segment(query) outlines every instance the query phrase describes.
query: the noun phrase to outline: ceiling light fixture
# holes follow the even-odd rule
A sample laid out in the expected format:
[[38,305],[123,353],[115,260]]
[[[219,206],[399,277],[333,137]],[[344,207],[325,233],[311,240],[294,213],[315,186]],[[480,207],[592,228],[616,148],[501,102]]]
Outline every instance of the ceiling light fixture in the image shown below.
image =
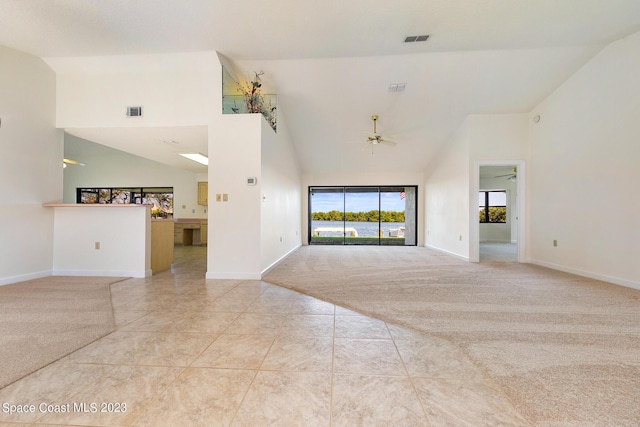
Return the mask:
[[179,155],[202,164],[204,165],[208,165],[208,157],[200,153],[179,153]]

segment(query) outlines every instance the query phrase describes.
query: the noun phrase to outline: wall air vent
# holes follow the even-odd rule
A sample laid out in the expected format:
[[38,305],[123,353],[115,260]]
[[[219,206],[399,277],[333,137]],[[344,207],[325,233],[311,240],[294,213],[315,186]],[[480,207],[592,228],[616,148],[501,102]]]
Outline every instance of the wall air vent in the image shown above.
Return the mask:
[[143,107],[141,106],[128,106],[127,109],[126,116],[129,117],[142,117],[143,115]]

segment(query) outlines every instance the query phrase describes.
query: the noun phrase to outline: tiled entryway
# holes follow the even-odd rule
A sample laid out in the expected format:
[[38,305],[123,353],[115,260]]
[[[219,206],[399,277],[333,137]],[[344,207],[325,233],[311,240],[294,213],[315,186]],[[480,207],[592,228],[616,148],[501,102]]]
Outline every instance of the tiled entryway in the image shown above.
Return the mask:
[[[512,426],[527,425],[504,397],[459,350],[448,342],[377,320],[293,291],[258,281],[205,280],[201,268],[202,248],[179,249],[178,269],[146,279],[131,279],[112,285],[112,297],[118,330],[0,391],[0,403],[37,405],[35,413],[9,414],[0,410],[1,425],[21,425],[162,426],[270,425],[291,426]],[[56,408],[65,409],[68,402],[71,413],[55,413]],[[92,412],[92,403],[97,405],[97,412]]]

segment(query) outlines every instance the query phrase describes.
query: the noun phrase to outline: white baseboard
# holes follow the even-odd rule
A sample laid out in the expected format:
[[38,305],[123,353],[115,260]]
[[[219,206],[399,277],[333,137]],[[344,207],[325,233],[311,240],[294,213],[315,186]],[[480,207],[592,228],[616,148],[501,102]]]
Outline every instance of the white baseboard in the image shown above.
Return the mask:
[[246,280],[261,280],[261,274],[255,273],[234,272],[230,273],[213,273],[207,272],[204,279],[210,280],[223,279]]
[[591,272],[574,268],[538,260],[528,259],[527,262],[537,265],[585,277],[606,282],[625,287],[640,290],[640,283],[634,281],[611,276],[593,272]]
[[425,245],[426,248],[432,249],[439,252],[458,258],[465,261],[469,262],[469,258],[468,256],[466,257],[449,251],[432,246],[428,245]]
[[277,260],[261,272],[261,277],[263,277],[284,260],[288,257],[294,252],[301,248],[301,245],[298,245]]
[[57,276],[90,276],[113,277],[126,277],[143,278],[152,276],[152,272],[150,269],[148,270],[119,271],[117,270],[54,270],[52,275]]
[[53,275],[51,270],[46,270],[38,272],[26,274],[0,278],[0,286],[21,282],[38,279],[51,276]]

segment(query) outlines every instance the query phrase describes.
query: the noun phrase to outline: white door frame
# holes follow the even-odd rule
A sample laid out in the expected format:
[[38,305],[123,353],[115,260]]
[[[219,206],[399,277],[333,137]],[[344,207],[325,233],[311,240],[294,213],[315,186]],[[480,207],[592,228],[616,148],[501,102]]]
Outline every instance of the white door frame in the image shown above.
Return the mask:
[[470,192],[470,213],[469,262],[479,262],[479,232],[478,209],[479,177],[481,166],[514,166],[517,168],[516,193],[517,247],[517,262],[525,262],[525,211],[526,213],[525,204],[526,173],[524,160],[483,160],[474,162],[473,171],[471,175]]

